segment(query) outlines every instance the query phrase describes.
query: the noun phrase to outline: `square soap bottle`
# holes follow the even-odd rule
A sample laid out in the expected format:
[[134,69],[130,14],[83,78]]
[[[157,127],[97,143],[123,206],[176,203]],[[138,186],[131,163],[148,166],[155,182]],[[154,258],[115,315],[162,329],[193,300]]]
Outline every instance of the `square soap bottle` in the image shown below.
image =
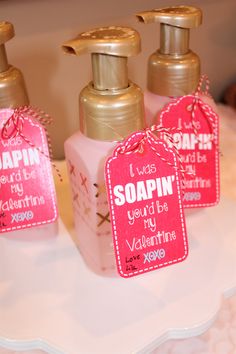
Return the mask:
[[128,80],[127,58],[140,53],[140,36],[134,29],[123,27],[112,26],[98,28],[81,34],[73,40],[66,42],[62,48],[68,54],[80,55],[86,53],[91,53],[93,80],[80,92],[79,99],[80,130],[65,141],[65,151],[71,188],[76,238],[81,254],[89,268],[96,273],[105,276],[112,276],[117,274],[116,269],[111,227],[104,175],[104,165],[107,158],[112,152],[118,141],[123,139],[133,132],[144,128],[144,114],[143,93],[137,85]]

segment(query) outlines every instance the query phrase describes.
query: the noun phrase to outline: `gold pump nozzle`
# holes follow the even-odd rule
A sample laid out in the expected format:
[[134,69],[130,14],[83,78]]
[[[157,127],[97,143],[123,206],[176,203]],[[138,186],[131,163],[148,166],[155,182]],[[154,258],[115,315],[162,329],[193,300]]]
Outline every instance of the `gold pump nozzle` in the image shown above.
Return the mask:
[[131,28],[114,26],[110,26],[108,27],[101,27],[96,29],[81,33],[78,37],[63,44],[62,48],[66,52],[70,54],[74,54],[79,55],[89,53],[98,53],[111,55],[118,56],[129,57],[135,55],[139,53],[141,49],[140,38],[138,32]]
[[15,108],[19,106],[27,105],[29,102],[27,93],[24,81],[22,74],[20,70],[8,64],[8,62],[5,47],[5,43],[9,40],[15,36],[13,24],[4,21],[0,23],[0,108]]
[[4,72],[5,71],[9,68],[9,64],[8,64],[6,52],[5,47],[5,43],[9,40],[14,37],[14,29],[12,24],[7,22],[0,22],[0,72]]
[[189,29],[198,27],[202,22],[202,13],[199,8],[188,6],[175,6],[171,7],[142,12],[136,15],[139,21],[146,23],[160,23],[160,49],[151,55],[149,59],[148,72],[148,89],[154,93],[165,96],[181,96],[192,92],[196,89],[200,75],[200,60],[198,56],[189,49]]
[[82,33],[75,39],[65,42],[62,47],[63,51],[68,54],[79,55],[87,53],[92,54],[92,61],[93,81],[81,91],[79,102],[80,108],[80,129],[88,137],[99,140],[119,140],[123,138],[133,131],[138,130],[144,127],[144,122],[143,95],[139,87],[129,81],[128,76],[127,58],[139,53],[141,49],[141,43],[139,33],[131,28],[116,26],[98,28]]
[[95,89],[99,90],[112,89],[120,89],[128,86],[127,57],[137,55],[141,49],[139,34],[134,30],[130,28],[110,26],[111,27],[103,27],[86,32],[81,33],[78,37],[73,40],[66,42],[62,47],[65,52],[69,54],[79,55],[88,53],[92,54],[93,85]]

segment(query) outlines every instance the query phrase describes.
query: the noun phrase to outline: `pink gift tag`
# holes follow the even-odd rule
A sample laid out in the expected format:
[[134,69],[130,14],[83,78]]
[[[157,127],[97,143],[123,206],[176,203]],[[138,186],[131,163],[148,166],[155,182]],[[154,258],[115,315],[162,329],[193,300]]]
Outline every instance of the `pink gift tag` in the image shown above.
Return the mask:
[[181,198],[180,177],[178,162],[174,152],[165,142],[153,138],[152,133],[148,132],[138,132],[132,135],[117,147],[113,152],[113,156],[108,159],[106,165],[106,181],[113,234],[113,239],[118,272],[123,277],[130,277],[183,261],[187,257],[188,249],[186,230]]
[[57,211],[55,191],[50,162],[46,136],[44,128],[34,119],[27,114],[14,116],[14,111],[11,109],[2,109],[0,112],[0,134],[1,138],[0,143],[0,233],[46,224],[55,221],[58,215]]
[[[165,128],[170,129],[171,134],[180,155],[183,169],[186,171],[185,178],[182,182],[182,186],[184,190],[183,203],[185,207],[204,207],[216,205],[219,201],[220,188],[219,185],[219,120],[218,116],[209,105],[205,104],[198,96],[188,95],[176,100],[165,107],[160,116],[160,124]],[[162,138],[164,138],[164,134],[161,134]]]

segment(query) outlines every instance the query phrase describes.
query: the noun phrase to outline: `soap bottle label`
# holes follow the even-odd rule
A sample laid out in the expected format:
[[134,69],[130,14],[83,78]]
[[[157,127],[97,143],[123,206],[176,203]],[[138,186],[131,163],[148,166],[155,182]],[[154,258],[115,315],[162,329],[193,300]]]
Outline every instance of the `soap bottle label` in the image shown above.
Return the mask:
[[114,246],[118,272],[122,277],[127,278],[183,261],[187,257],[188,249],[186,230],[181,197],[182,192],[180,186],[181,174],[176,155],[173,150],[168,147],[164,141],[159,140],[146,131],[133,134],[116,148],[106,164],[106,181],[108,198],[110,209],[110,218],[112,225]]
[[45,131],[39,122],[32,117],[25,110],[0,109],[0,133],[1,137],[0,144],[0,233],[47,224],[56,220],[58,215],[56,204],[56,200],[54,184],[53,180]]
[[[160,115],[160,125],[167,129],[172,136],[174,144],[178,150],[180,156],[183,169],[186,171],[184,180],[182,182],[182,186],[184,190],[183,202],[185,207],[204,207],[216,205],[219,201],[220,188],[219,185],[219,120],[218,115],[214,112],[210,106],[205,103],[196,95],[187,95],[173,101],[164,108]],[[161,138],[165,138],[165,133],[163,133]]]

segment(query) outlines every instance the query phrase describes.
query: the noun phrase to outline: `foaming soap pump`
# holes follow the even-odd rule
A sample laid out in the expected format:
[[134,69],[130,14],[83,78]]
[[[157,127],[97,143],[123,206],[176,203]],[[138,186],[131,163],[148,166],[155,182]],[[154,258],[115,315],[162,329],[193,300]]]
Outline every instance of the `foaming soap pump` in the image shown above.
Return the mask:
[[8,63],[6,51],[5,47],[5,43],[15,36],[13,24],[4,21],[0,23],[0,108],[15,108],[21,106],[28,105],[29,101],[27,92],[23,76],[20,70],[14,67]]
[[177,6],[175,7],[170,7],[141,12],[136,15],[138,20],[146,24],[153,23],[160,23],[160,48],[149,57],[148,63],[147,86],[148,91],[144,92],[145,111],[146,115],[147,125],[151,125],[156,122],[158,112],[171,100],[171,97],[178,97],[193,93],[196,89],[198,85],[200,77],[200,60],[197,54],[189,49],[189,41],[190,29],[200,26],[202,22],[202,11],[198,8],[187,6]]
[[[168,129],[179,152],[182,168],[186,172],[182,181],[182,186],[184,190],[183,199],[185,208],[215,206],[219,201],[219,119],[215,103],[208,94],[209,81],[206,75],[200,76],[200,58],[189,49],[189,29],[198,27],[202,21],[202,13],[200,9],[188,6],[176,6],[139,13],[137,18],[146,23],[157,22],[161,24],[160,35],[160,49],[150,56],[148,66],[148,91],[144,95],[147,121],[148,126],[158,123],[164,128]],[[205,92],[201,89],[205,83]],[[165,138],[164,132],[161,136]]]
[[111,26],[95,29],[81,34],[75,39],[64,44],[63,49],[66,53],[77,55],[88,53],[92,54],[92,62],[93,80],[81,92],[79,98],[80,124],[80,130],[68,139],[65,143],[65,152],[72,192],[75,226],[80,251],[86,263],[94,272],[104,275],[116,275],[115,259],[112,241],[111,225],[104,179],[104,163],[116,145],[116,141],[121,140],[133,132],[144,128],[144,114],[143,95],[141,89],[135,84],[128,80],[127,58],[140,52],[140,38],[138,33],[131,28]]

